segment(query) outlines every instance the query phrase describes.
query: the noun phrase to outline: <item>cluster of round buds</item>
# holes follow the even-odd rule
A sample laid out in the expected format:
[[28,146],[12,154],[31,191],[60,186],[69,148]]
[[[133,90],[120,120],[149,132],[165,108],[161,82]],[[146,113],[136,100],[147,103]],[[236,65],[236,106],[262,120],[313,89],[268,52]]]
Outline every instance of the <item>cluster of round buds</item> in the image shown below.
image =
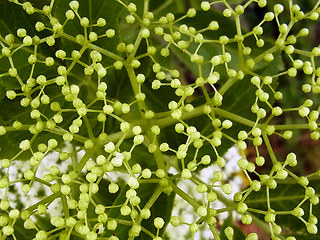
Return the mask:
[[[6,97],[13,101],[22,96],[20,104],[30,110],[31,124],[16,121],[9,126],[0,126],[0,137],[11,131],[22,131],[26,129],[33,134],[32,138],[25,137],[18,145],[20,153],[12,159],[1,159],[1,167],[7,171],[20,154],[31,154],[30,168],[22,173],[22,191],[27,194],[33,181],[38,181],[37,170],[46,154],[58,148],[58,141],[52,138],[45,144],[39,144],[36,152],[35,140],[42,131],[48,131],[62,136],[63,141],[70,142],[74,139],[83,146],[72,153],[59,150],[59,161],[74,160],[78,151],[85,150],[86,154],[73,170],[65,174],[57,167],[51,166],[49,172],[41,181],[47,183],[53,193],[61,196],[64,208],[75,209],[77,214],[73,216],[52,217],[50,223],[58,229],[68,227],[87,239],[98,239],[96,229],[106,228],[111,231],[117,230],[117,219],[108,219],[105,206],[94,202],[100,183],[106,175],[109,181],[108,191],[113,194],[119,192],[120,186],[107,175],[112,171],[127,171],[126,183],[129,188],[125,193],[126,200],[118,206],[121,216],[131,216],[132,226],[128,233],[130,238],[138,237],[143,229],[138,220],[151,218],[151,207],[140,208],[139,187],[145,182],[158,183],[165,194],[176,192],[194,205],[196,213],[214,229],[217,222],[216,211],[205,203],[199,205],[180,190],[172,187],[172,178],[161,164],[172,157],[181,162],[181,178],[197,183],[196,191],[210,203],[221,198],[215,188],[228,195],[232,192],[231,185],[227,183],[222,171],[214,171],[211,184],[202,183],[197,177],[199,166],[214,163],[223,169],[227,163],[218,153],[226,138],[234,142],[243,156],[237,162],[238,167],[245,173],[249,180],[248,188],[234,196],[234,208],[241,216],[242,224],[250,224],[253,220],[249,214],[251,207],[245,201],[250,193],[258,192],[265,186],[269,191],[278,187],[278,181],[295,175],[287,169],[298,165],[295,154],[289,153],[284,162],[273,160],[272,174],[258,174],[256,166],[262,167],[267,160],[259,154],[252,163],[245,156],[248,141],[252,141],[257,153],[264,141],[269,152],[268,135],[277,134],[288,140],[293,135],[290,126],[274,126],[269,124],[274,117],[283,116],[288,112],[294,111],[307,122],[312,139],[318,140],[320,136],[318,124],[319,112],[309,98],[295,109],[283,109],[277,105],[285,96],[273,89],[282,76],[296,78],[300,72],[311,79],[302,86],[303,93],[320,93],[320,68],[316,67],[315,57],[320,57],[320,47],[315,47],[307,53],[298,49],[300,39],[309,35],[308,28],[300,28],[294,36],[293,24],[303,19],[318,20],[320,11],[316,8],[305,14],[296,3],[289,5],[290,23],[280,23],[280,17],[286,12],[282,4],[275,4],[262,18],[260,23],[243,35],[240,23],[248,4],[232,6],[226,3],[222,15],[227,18],[235,19],[237,33],[234,37],[228,33],[215,35],[215,39],[208,39],[213,31],[218,31],[220,27],[218,21],[211,21],[202,30],[189,25],[183,19],[196,17],[197,11],[192,7],[178,20],[174,14],[168,13],[156,20],[154,15],[145,4],[142,17],[136,4],[119,2],[128,12],[125,21],[133,27],[139,25],[138,39],[133,42],[117,42],[112,52],[99,47],[101,37],[114,38],[117,29],[107,29],[102,36],[92,30],[108,25],[106,19],[99,17],[95,23],[86,16],[80,16],[79,1],[71,1],[65,15],[64,23],[53,14],[53,3],[38,10],[29,2],[17,3],[30,15],[36,12],[48,17],[49,21],[37,21],[34,28],[39,32],[51,31],[52,35],[42,38],[29,36],[29,30],[20,27],[16,33],[20,43],[14,44],[15,38],[10,34],[1,39],[1,56],[9,59],[10,68],[0,76],[15,78],[21,86],[21,90],[6,90]],[[255,90],[251,111],[257,117],[255,122],[237,115],[224,109],[228,101],[224,94],[239,82],[248,80]],[[145,57],[150,57],[153,63],[152,70],[155,77],[150,88],[154,90],[167,87],[173,88],[175,96],[166,103],[168,112],[156,113],[148,109],[150,93],[141,91],[149,88],[149,72],[141,72]],[[8,212],[8,216],[0,216],[3,235],[10,236],[14,231],[13,224],[21,215],[26,229],[38,229],[35,239],[48,239],[50,232],[39,230],[30,216],[10,207],[8,200],[2,199],[0,207]],[[168,57],[178,49],[196,77],[192,82],[185,81],[177,69],[169,70],[158,59],[156,47],[150,44],[154,32],[163,46],[159,52],[162,57]],[[113,82],[107,79],[114,69],[127,71],[134,94],[132,103],[120,102],[117,95],[113,100]],[[38,45],[45,43],[51,48],[61,36],[83,47],[79,50],[68,51],[63,48],[55,50],[53,56],[44,58],[37,53]],[[26,59],[32,70],[29,79],[22,79],[19,67],[15,65],[14,53],[21,47],[35,50]],[[174,124],[175,132],[186,139],[174,150],[165,142],[158,144],[162,128]],[[154,155],[159,168],[154,171],[137,163],[131,165],[136,148],[143,149]],[[259,70],[263,66],[275,63],[281,51],[288,56],[290,67],[282,72],[265,74]],[[316,191],[311,185],[307,177],[295,177],[306,193],[303,201],[309,201],[311,205],[317,205],[319,201]],[[269,223],[274,240],[281,232],[281,227],[276,224],[276,212],[269,207],[263,218]],[[267,21],[276,23],[279,34],[272,48],[268,49],[270,41],[265,38]],[[66,24],[76,19],[85,32],[74,37],[63,33]],[[304,221],[307,231],[312,234],[317,234],[317,217],[310,212],[308,221]],[[188,120],[203,114],[210,120],[209,126],[192,126]],[[161,240],[160,232],[165,226],[165,220],[157,216],[153,222],[156,232],[153,239]],[[44,64],[49,70],[56,69],[56,76],[51,78],[46,73],[36,74],[38,64]],[[204,96],[205,104],[197,107],[191,102],[199,89]],[[88,210],[92,203],[97,222],[93,228],[88,225]],[[300,219],[305,215],[302,203],[288,213]],[[75,84],[75,65],[83,67],[84,80]],[[58,88],[66,102],[48,96],[52,88]],[[9,173],[0,179],[0,187],[7,190],[12,183],[9,179]],[[229,132],[236,131],[238,123],[250,126],[251,130],[240,130],[236,137],[229,136]],[[216,2],[202,1],[200,11],[211,11]],[[49,204],[37,204],[35,213],[45,215]],[[204,50],[212,44],[218,46],[218,52],[209,57]],[[81,87],[84,83],[94,87],[93,99],[90,92],[87,97]],[[227,239],[233,239],[236,233],[232,227],[228,227],[223,231]],[[90,115],[96,114],[94,119],[102,126],[102,131],[96,139],[96,129]],[[93,160],[87,157],[90,152],[95,152],[101,145],[105,150]],[[72,198],[72,189],[78,183],[80,192],[78,201]],[[195,222],[187,224],[193,236],[199,229],[199,225]],[[174,227],[184,224],[180,217],[172,217],[170,222]],[[116,119],[118,132],[107,133],[113,123],[108,119]],[[145,53],[137,57],[140,41],[146,44]],[[86,173],[79,184],[78,174],[84,165]],[[257,0],[258,7],[267,7],[267,0]],[[248,172],[257,174],[261,181],[251,180]],[[208,144],[213,150],[217,158],[205,152]],[[132,138],[131,148],[121,147],[122,143],[128,144],[127,138]],[[256,46],[245,46],[251,36]],[[237,54],[230,50],[234,43],[238,43]],[[251,233],[246,239],[257,240],[257,234]],[[70,122],[68,114],[77,114]],[[81,136],[85,126],[88,134]],[[89,57],[88,61],[82,58],[83,53]],[[66,233],[62,232],[60,238],[67,238]],[[176,155],[160,154],[171,151]],[[293,59],[302,54],[305,58]],[[140,118],[136,120],[136,108]],[[205,134],[208,127],[211,134]],[[106,67],[106,62],[113,63]],[[51,110],[54,114],[46,114]]]

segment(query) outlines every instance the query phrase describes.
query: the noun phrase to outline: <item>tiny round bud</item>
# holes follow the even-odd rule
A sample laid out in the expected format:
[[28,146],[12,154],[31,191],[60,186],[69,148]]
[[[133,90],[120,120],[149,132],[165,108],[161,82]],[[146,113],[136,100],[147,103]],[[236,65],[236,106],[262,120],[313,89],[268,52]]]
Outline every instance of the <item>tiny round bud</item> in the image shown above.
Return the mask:
[[115,35],[115,30],[111,29],[108,29],[106,32],[106,36],[109,38],[113,38]]
[[136,12],[137,9],[135,4],[134,3],[130,3],[127,8],[128,8],[129,12],[133,12],[131,13]]
[[145,219],[146,219],[150,218],[151,214],[151,211],[149,209],[145,208],[144,207],[141,211],[141,213],[140,213],[142,218]]
[[117,227],[117,221],[113,219],[109,221],[108,221],[107,225],[107,229],[112,231],[116,229]]
[[215,192],[211,192],[207,194],[207,199],[209,202],[213,202],[217,200],[217,198],[218,198],[216,193]]
[[79,8],[79,2],[77,1],[71,1],[69,4],[70,8],[75,11],[77,11]]
[[231,194],[232,190],[231,185],[229,184],[225,184],[222,186],[222,190],[225,194],[229,194],[227,195]]
[[264,19],[266,21],[272,21],[274,18],[274,14],[271,12],[269,12],[265,14]]
[[191,18],[195,16],[196,14],[196,10],[194,8],[190,8],[190,10],[189,8],[186,15]]
[[31,146],[30,141],[26,139],[26,140],[21,141],[19,145],[20,149],[22,149],[24,151],[28,150]]
[[309,181],[306,177],[302,176],[300,178],[299,176],[298,183],[299,184],[304,187],[306,187],[309,183]]
[[138,83],[141,84],[145,81],[145,75],[143,74],[138,74],[136,78]]
[[317,234],[318,230],[316,225],[314,224],[307,224],[307,231],[311,234]]
[[106,25],[106,20],[103,18],[98,18],[97,22],[97,26],[102,27]]
[[274,13],[277,15],[283,12],[284,8],[283,5],[279,4],[276,4],[274,7]]
[[149,179],[151,177],[152,173],[150,169],[144,169],[142,172],[142,177],[146,179]]
[[146,28],[147,29],[143,29],[141,32],[141,36],[144,38],[148,38],[150,35],[150,31]]
[[206,1],[203,1],[201,4],[201,6],[202,10],[207,11],[210,9],[210,3]]
[[232,13],[232,11],[231,10],[227,8],[227,10],[226,8],[223,12],[223,16],[226,17],[231,17]]
[[154,220],[154,226],[159,229],[163,227],[164,225],[164,220],[160,217],[156,217]]
[[309,29],[307,28],[302,28],[298,34],[297,36],[302,37],[304,37],[308,35],[309,33]]
[[199,215],[203,217],[207,215],[207,211],[206,206],[201,205],[203,206],[198,207],[197,212]]
[[109,184],[108,189],[110,193],[115,193],[119,190],[119,186],[115,183],[113,183],[113,182]]
[[197,224],[198,223],[193,223],[189,225],[189,229],[191,233],[196,233],[198,231],[199,227]]
[[226,234],[227,239],[233,239],[234,233],[234,231],[232,227],[228,227],[224,230],[225,236]]
[[260,48],[264,46],[264,40],[262,39],[258,39],[256,43],[256,45]]

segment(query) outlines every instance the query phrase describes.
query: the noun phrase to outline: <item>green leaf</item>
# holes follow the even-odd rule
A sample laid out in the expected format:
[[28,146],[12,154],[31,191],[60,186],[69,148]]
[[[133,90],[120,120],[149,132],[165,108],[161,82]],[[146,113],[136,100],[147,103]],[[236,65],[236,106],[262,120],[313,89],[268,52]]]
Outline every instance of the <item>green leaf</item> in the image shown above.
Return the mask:
[[[277,184],[277,188],[269,191],[269,199],[271,208],[277,211],[291,211],[304,199],[305,195],[305,188],[295,182],[282,182]],[[308,234],[305,226],[301,220],[291,214],[281,215],[280,214],[276,216],[276,223],[291,230],[295,232],[300,232],[304,234]],[[265,186],[258,192],[252,192],[245,201],[249,208],[251,208],[263,210],[267,211],[267,205],[266,188]],[[309,186],[314,188],[315,192],[319,197],[320,191],[320,179],[315,179],[309,181]],[[307,221],[308,221],[310,206],[309,199],[300,206],[304,209],[305,215],[302,217]],[[317,206],[313,206],[312,211],[313,215],[320,219],[320,210]],[[258,214],[256,216],[261,219],[264,219],[264,215]],[[318,226],[319,229],[319,223]]]
[[4,97],[5,99],[6,92],[4,87],[0,84],[0,102]]
[[244,234],[239,227],[237,227],[234,223],[234,221],[231,214],[229,214],[228,218],[225,220],[220,230],[220,239],[223,240],[228,240],[228,239],[225,234],[225,232],[224,232],[227,227],[229,227],[233,228],[234,232],[233,240],[244,240],[246,238]]
[[35,23],[39,20],[40,14],[36,13],[29,15],[24,11],[22,7],[7,0],[0,0],[0,7],[1,5],[0,14],[0,33],[3,37],[4,36],[10,33],[16,35],[16,30],[23,27],[27,30],[27,34],[31,35],[31,36],[35,35],[36,32],[34,28]]

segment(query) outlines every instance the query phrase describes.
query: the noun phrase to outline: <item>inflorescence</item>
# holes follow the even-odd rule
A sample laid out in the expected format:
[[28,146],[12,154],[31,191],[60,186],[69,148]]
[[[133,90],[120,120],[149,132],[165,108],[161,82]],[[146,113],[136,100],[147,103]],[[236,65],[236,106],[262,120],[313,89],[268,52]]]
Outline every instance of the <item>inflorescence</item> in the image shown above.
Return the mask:
[[[20,5],[29,16],[40,16],[34,27],[36,35],[21,27],[14,32],[0,37],[1,52],[0,60],[9,66],[5,71],[1,68],[0,81],[6,88],[6,104],[17,103],[15,111],[28,113],[21,119],[1,120],[0,134],[3,138],[15,132],[25,137],[18,143],[16,154],[2,157],[0,151],[2,172],[0,186],[4,193],[0,203],[0,239],[15,235],[15,226],[22,220],[24,229],[35,230],[34,239],[68,239],[74,236],[84,239],[118,239],[117,234],[120,225],[129,226],[128,237],[133,239],[143,233],[156,240],[161,240],[162,231],[168,223],[174,226],[187,225],[193,237],[198,230],[200,223],[206,222],[216,240],[220,239],[217,227],[219,213],[237,211],[243,224],[251,224],[257,215],[262,216],[273,240],[282,239],[282,228],[277,222],[277,216],[288,215],[303,223],[308,233],[317,234],[317,218],[313,211],[319,202],[319,194],[309,183],[319,172],[300,177],[291,170],[299,161],[294,153],[289,153],[284,160],[275,155],[268,136],[276,135],[286,140],[291,139],[296,131],[309,130],[311,140],[320,140],[319,120],[320,107],[315,105],[312,96],[320,94],[320,69],[319,64],[320,48],[300,49],[296,46],[309,35],[309,29],[298,24],[304,21],[317,22],[320,12],[319,0],[310,11],[305,12],[291,0],[273,6],[273,10],[264,14],[261,21],[250,30],[244,26],[242,15],[253,5],[263,9],[267,4],[267,0],[250,0],[242,5],[232,5],[225,1],[201,2],[201,9],[190,8],[187,13],[178,17],[169,12],[162,16],[149,10],[149,0],[144,0],[142,6],[118,0],[113,3],[125,11],[123,23],[126,27],[134,26],[135,32],[125,40],[124,33],[99,15],[93,23],[92,16],[82,16],[79,1],[71,1],[64,15],[56,15],[55,0],[39,9],[28,2],[9,0],[10,4]],[[223,168],[227,162],[223,159],[225,141],[237,146],[241,156],[237,163],[250,184],[231,198],[225,197],[231,194],[232,188],[222,171],[215,171],[209,182],[203,182],[198,175],[198,170],[213,164]],[[161,195],[178,195],[191,205],[200,220],[196,222],[185,222],[182,216],[173,216],[169,219],[153,216],[152,207]],[[285,210],[274,209],[268,196],[285,180],[295,181],[304,191],[304,196],[293,209]],[[52,193],[31,206],[17,207],[7,199],[12,187],[19,183],[23,194],[28,195],[37,181]],[[304,98],[300,105],[286,108],[281,104],[285,95],[276,88],[279,82],[288,79],[297,81]],[[202,28],[196,29],[189,20],[213,10],[217,4],[224,6],[219,18],[233,22],[235,28],[221,36],[222,23],[213,19]],[[50,152],[58,152],[58,161],[68,165],[68,170],[64,172],[54,165],[40,178],[38,168]],[[180,68],[168,66],[163,62],[176,55],[195,71],[195,81],[186,81]],[[62,213],[50,218],[51,230],[43,229],[35,216],[46,216],[52,202],[60,198]],[[178,181],[194,182],[202,201],[196,201],[177,186]],[[28,170],[16,179],[10,179],[9,172],[17,170],[14,163],[27,155]],[[265,192],[265,209],[253,208],[248,201],[250,194]],[[101,193],[102,184],[104,191],[116,196],[124,195],[123,201],[108,205],[95,196]],[[238,94],[250,104],[244,115],[232,107],[232,101],[237,105]],[[275,24],[277,35],[275,40],[264,38],[264,32],[271,22]],[[144,202],[140,189],[147,184],[155,184],[150,197]],[[254,162],[247,160],[246,151],[249,143],[253,145],[257,156]],[[292,124],[277,124],[277,120],[292,116],[302,121]],[[247,94],[237,93],[234,89],[242,84],[251,90]],[[223,230],[227,238],[232,240],[235,233],[231,226]],[[264,144],[267,148],[270,160],[260,154],[258,148]],[[227,208],[217,209],[212,206],[215,201],[222,201]],[[142,225],[148,219],[152,219],[153,232]],[[61,151],[66,142],[76,146],[69,151]],[[252,240],[259,239],[256,233],[250,233],[245,239]],[[115,177],[114,173],[124,173],[124,183]],[[74,35],[69,34],[72,25],[81,30]],[[263,170],[267,161],[271,161],[270,173]],[[177,174],[168,173],[169,167],[175,167]],[[288,67],[281,64],[281,58],[287,59]],[[105,46],[105,42],[116,45],[111,49]],[[178,145],[173,145],[172,138],[180,140]],[[76,160],[83,149],[85,153],[81,159]],[[172,99],[167,99],[166,93],[172,93]],[[301,207],[307,204],[308,213]],[[117,78],[121,73],[125,80]],[[290,235],[287,240],[296,239]],[[209,46],[213,51],[207,52]]]

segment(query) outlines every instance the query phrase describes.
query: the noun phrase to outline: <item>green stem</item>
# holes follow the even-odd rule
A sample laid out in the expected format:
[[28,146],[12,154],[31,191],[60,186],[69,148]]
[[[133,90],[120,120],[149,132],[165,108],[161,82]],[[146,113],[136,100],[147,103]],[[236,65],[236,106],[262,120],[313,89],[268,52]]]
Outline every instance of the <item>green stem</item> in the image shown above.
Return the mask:
[[34,177],[34,181],[36,181],[45,185],[49,187],[51,187],[51,184],[48,182],[47,182],[40,178],[36,177]]
[[229,212],[234,210],[237,208],[233,207],[228,207],[219,209],[216,210],[217,214],[225,212]]
[[294,53],[304,56],[309,57],[309,58],[313,56],[313,54],[311,52],[303,50],[295,49],[294,48]]
[[84,116],[83,117],[84,121],[89,135],[89,137],[92,141],[93,140],[95,139],[92,128],[91,129],[91,125],[86,115]]
[[[162,187],[158,186],[154,193],[153,194],[145,205],[144,208],[146,209],[150,209],[152,206],[156,201],[158,199],[162,192]],[[137,224],[140,224],[142,220],[142,218],[140,218],[137,220]],[[133,240],[135,238],[133,237],[129,237],[129,240]]]
[[219,93],[222,95],[235,83],[238,79],[234,77],[235,78],[229,78],[225,84],[223,84],[223,86],[219,89]]
[[[229,112],[225,110],[218,108],[214,108],[214,110],[216,114],[229,119],[250,127],[254,127],[256,123],[252,121],[235,114]],[[166,128],[164,127],[170,126],[180,121],[176,119],[175,119],[170,116],[166,117],[154,120],[154,124],[158,125],[161,128]],[[182,115],[181,120],[186,120],[203,115],[203,111],[204,105],[203,105],[196,107],[193,111],[189,112],[186,112]],[[107,140],[106,140],[102,142],[98,142],[97,145],[100,146],[104,145],[109,142],[114,142],[120,139],[123,135],[123,134],[120,130],[119,132],[108,135]],[[138,125],[143,124],[144,120],[146,119],[142,119],[131,123],[134,125]],[[131,131],[127,133],[126,138],[130,138],[134,136],[134,135]]]
[[214,108],[215,114],[216,114],[226,118],[230,120],[232,120],[242,124],[250,127],[254,127],[255,126],[255,122],[252,121],[247,119],[240,116],[227,111],[219,108]]
[[159,183],[160,179],[139,179],[139,183],[150,183],[148,184],[155,183]]
[[277,130],[286,130],[291,129],[289,130],[297,129],[295,130],[301,129],[306,130],[304,129],[309,129],[309,124],[288,124],[284,125],[274,125],[276,131]]
[[[155,124],[156,124],[161,128],[163,128],[174,124],[180,121],[179,120],[175,119],[170,116],[155,120]],[[204,114],[203,111],[203,106],[198,106],[200,107],[196,107],[193,111],[184,113],[181,118],[181,120],[186,120],[195,117],[197,117]]]
[[162,187],[159,186],[155,191],[151,197],[145,205],[144,208],[150,209],[157,199],[158,199],[162,192]]
[[267,50],[262,53],[257,57],[254,59],[254,62],[257,63],[261,61],[262,59],[263,61],[263,59],[266,54],[275,52],[280,48],[276,46],[273,46],[273,47]]
[[[161,169],[165,170],[166,169],[165,162],[163,158],[162,152],[160,151],[159,144],[157,137],[155,137],[154,143],[157,147],[155,152],[153,154],[157,164],[157,166],[160,170]],[[153,135],[151,131],[149,130],[148,129],[146,133],[149,139],[152,139]]]
[[266,133],[262,133],[262,136],[264,141],[267,148],[267,150],[273,163],[274,164],[278,162],[274,153],[271,145],[267,135]]
[[[243,69],[244,67],[244,59],[242,46],[242,42],[238,42],[238,49],[239,65],[239,69]],[[235,19],[236,28],[238,36],[242,36],[241,26],[240,19],[239,15],[237,15],[236,14]]]
[[[117,223],[124,225],[131,226],[133,225],[133,222],[131,221],[121,219],[115,218],[113,219],[117,221]],[[156,236],[148,230],[142,226],[141,225],[141,230],[153,238],[157,237]]]
[[[131,61],[127,64],[124,65],[127,71],[128,75],[131,85],[132,88],[135,95],[137,95],[139,92],[139,87],[138,83],[136,79],[136,75],[133,68],[129,65]],[[138,106],[140,110],[142,116],[142,112],[143,112],[147,111],[147,108],[144,102],[141,101],[137,101]]]
[[130,54],[127,59],[127,62],[129,62],[129,65],[130,63],[135,57],[135,55],[138,49],[142,39],[142,32],[143,28],[141,28],[134,44],[134,48],[132,49],[134,49]]
[[[136,76],[133,67],[126,65],[125,66],[127,70],[128,74],[131,84],[133,90],[135,95],[137,95],[139,92],[139,86],[136,80]],[[159,145],[157,140],[156,138],[155,144],[157,145],[157,149],[154,153],[154,155],[158,168],[165,169],[165,164],[160,150],[159,149]],[[148,109],[144,102],[138,101],[137,103],[140,110],[140,113],[143,118],[143,112],[148,111]],[[149,129],[148,131],[147,129],[146,133],[149,139],[152,139],[152,134]]]
[[270,233],[270,229],[268,224],[265,222],[261,220],[255,216],[251,214],[250,214],[252,218],[254,223],[259,227],[265,231],[265,232]]
[[54,200],[60,196],[60,192],[56,192],[58,193],[53,193],[53,194],[49,196],[34,204],[25,210],[31,212],[36,209],[39,205],[42,205],[53,202]]
[[148,12],[149,6],[149,0],[144,0],[144,7],[143,12],[144,10],[144,15]]
[[219,234],[217,230],[214,226],[209,226],[211,231],[213,235],[215,240],[220,240],[220,238]]
[[169,181],[170,186],[172,187],[174,192],[180,196],[180,197],[186,201],[192,206],[196,209],[198,209],[200,206],[200,204],[198,203],[186,193],[183,191],[175,184],[171,181]]
[[[87,47],[93,50],[95,50],[106,56],[111,58],[115,60],[123,61],[123,58],[105,49],[91,43],[87,43]],[[62,37],[80,45],[81,45],[76,39],[76,38],[68,34],[64,33],[62,33],[61,36]]]
[[[60,130],[60,128],[56,128],[52,129],[45,128],[44,130],[48,132],[50,132],[61,136],[65,134],[66,133],[67,133],[69,132],[61,128]],[[87,138],[77,134],[71,134],[73,135],[73,139],[79,142],[83,142],[82,143],[86,141],[87,140],[88,140]]]
[[[100,147],[108,143],[109,142],[116,142],[123,137],[124,133],[120,131],[109,135],[108,135],[106,140],[101,142],[97,142],[97,146]],[[133,132],[130,129],[130,131],[126,133],[126,137],[124,138],[130,138],[134,136]]]
[[[218,200],[225,204],[226,206],[232,208],[232,210],[234,210],[236,205],[233,201],[225,197],[222,193],[218,191],[213,191],[217,194]],[[205,184],[202,180],[195,176],[193,176],[193,179],[197,181]],[[208,185],[209,188],[212,188],[212,186]]]
[[69,217],[69,210],[67,202],[67,199],[65,195],[61,194],[60,199],[61,197],[62,207],[63,205],[64,216],[65,218]]
[[268,212],[258,209],[250,208],[249,207],[247,211],[250,212],[256,213],[264,215]]
[[75,169],[75,171],[79,173],[80,171],[81,173],[81,171],[89,159],[91,158],[95,151],[93,150],[95,149],[91,149],[87,150],[85,154],[82,158],[78,164]]

